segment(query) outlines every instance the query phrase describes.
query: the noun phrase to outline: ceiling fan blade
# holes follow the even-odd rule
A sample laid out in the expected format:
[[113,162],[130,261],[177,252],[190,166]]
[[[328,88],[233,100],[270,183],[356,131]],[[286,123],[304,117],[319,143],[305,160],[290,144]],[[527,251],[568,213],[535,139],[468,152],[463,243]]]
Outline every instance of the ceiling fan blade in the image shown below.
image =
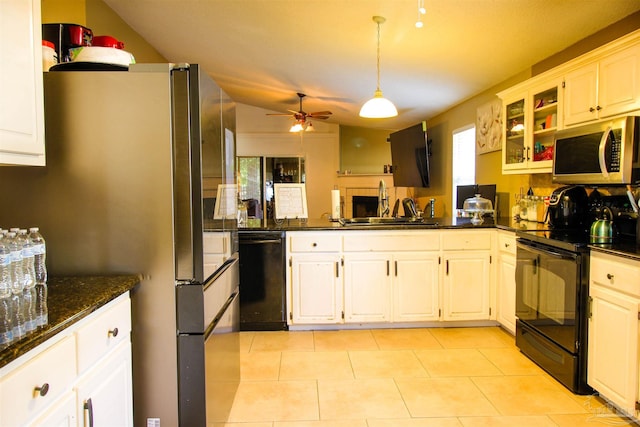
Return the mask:
[[317,119],[324,120],[329,118],[329,116],[322,116],[308,115],[307,117],[314,119]]
[[333,113],[330,111],[317,111],[319,112],[314,112],[307,114],[310,116],[325,116],[330,115]]

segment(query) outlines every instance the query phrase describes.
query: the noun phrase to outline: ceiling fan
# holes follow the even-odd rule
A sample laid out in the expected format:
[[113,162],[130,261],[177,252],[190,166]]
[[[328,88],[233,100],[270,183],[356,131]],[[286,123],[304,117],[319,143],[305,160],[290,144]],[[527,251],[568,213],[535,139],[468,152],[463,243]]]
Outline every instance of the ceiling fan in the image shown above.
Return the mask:
[[295,132],[313,130],[313,127],[309,119],[318,119],[323,120],[328,119],[332,112],[330,111],[322,111],[307,113],[302,109],[302,100],[306,95],[302,93],[297,93],[299,100],[299,111],[287,110],[291,113],[268,113],[269,116],[292,116],[295,121],[294,125],[291,127],[290,132]]

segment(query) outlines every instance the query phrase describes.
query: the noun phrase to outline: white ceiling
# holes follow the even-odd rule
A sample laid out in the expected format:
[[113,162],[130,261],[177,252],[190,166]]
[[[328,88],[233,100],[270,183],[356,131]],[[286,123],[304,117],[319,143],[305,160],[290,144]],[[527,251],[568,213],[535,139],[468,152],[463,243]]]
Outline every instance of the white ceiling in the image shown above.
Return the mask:
[[[640,0],[424,0],[427,11],[422,29],[415,28],[418,0],[104,0],[116,13],[170,61],[199,63],[235,101],[279,112],[298,109],[297,91],[307,94],[303,106],[305,111],[331,110],[334,114],[327,122],[372,128],[401,129],[440,113],[468,98],[523,71],[534,64],[640,9]],[[361,105],[372,96],[376,86],[376,25],[372,20],[373,15],[382,15],[387,21],[381,27],[381,88],[385,97],[393,101],[400,115],[392,119],[364,119],[357,116]]]

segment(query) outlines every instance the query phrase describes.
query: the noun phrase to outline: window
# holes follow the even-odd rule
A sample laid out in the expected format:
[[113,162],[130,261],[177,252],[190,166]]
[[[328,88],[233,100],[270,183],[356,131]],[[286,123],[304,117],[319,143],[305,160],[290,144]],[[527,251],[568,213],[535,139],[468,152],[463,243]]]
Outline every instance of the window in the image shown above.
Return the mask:
[[455,210],[457,203],[457,186],[462,185],[475,185],[475,125],[469,125],[453,131],[452,168],[452,206],[453,215],[456,216]]

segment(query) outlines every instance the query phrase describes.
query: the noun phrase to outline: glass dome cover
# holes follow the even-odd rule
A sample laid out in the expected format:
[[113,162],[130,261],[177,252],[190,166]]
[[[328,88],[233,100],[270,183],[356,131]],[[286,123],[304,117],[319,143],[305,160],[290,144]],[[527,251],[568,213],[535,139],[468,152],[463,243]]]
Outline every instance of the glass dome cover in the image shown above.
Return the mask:
[[493,211],[492,202],[488,199],[484,198],[479,194],[475,194],[475,197],[468,198],[464,201],[463,208],[465,211],[472,212],[480,211],[482,212]]
[[466,199],[463,204],[463,208],[464,212],[472,214],[472,224],[481,224],[483,221],[483,215],[489,213],[493,213],[493,209],[492,202],[488,199],[484,198],[479,194],[475,194],[475,196],[470,198]]

